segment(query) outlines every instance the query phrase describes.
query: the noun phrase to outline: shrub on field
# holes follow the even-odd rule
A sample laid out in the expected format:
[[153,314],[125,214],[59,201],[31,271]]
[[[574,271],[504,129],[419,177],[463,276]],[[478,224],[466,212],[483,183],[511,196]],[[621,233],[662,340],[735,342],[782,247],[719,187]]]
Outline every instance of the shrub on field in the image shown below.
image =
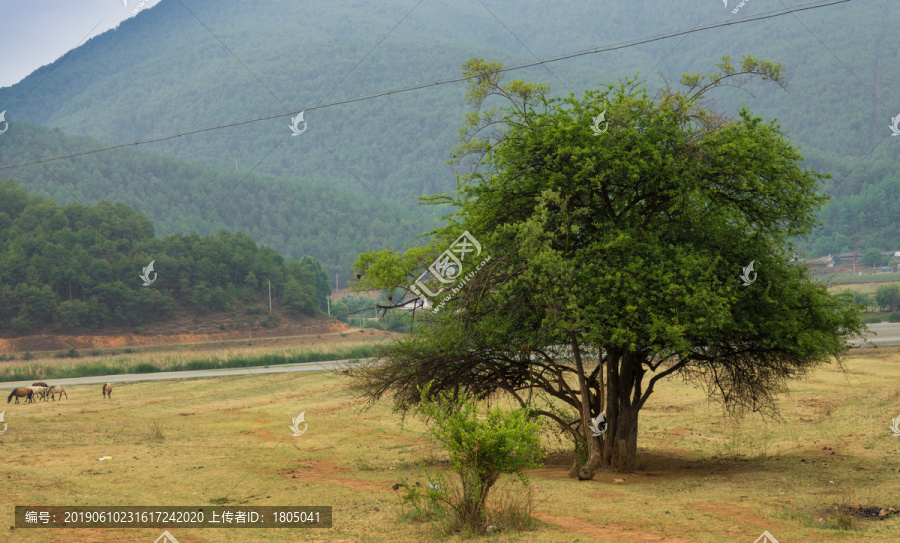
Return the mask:
[[495,409],[489,411],[486,418],[479,418],[479,409],[476,403],[461,396],[454,397],[444,391],[432,399],[430,383],[421,389],[421,403],[414,408],[418,414],[432,421],[431,433],[447,450],[452,468],[460,477],[462,489],[451,489],[442,481],[434,485],[433,499],[447,504],[449,516],[443,519],[447,530],[468,529],[480,534],[486,530],[488,517],[486,503],[490,490],[503,474],[515,474],[526,489],[529,481],[522,470],[541,466],[544,456],[540,446],[540,422],[534,414],[522,409],[507,411]]

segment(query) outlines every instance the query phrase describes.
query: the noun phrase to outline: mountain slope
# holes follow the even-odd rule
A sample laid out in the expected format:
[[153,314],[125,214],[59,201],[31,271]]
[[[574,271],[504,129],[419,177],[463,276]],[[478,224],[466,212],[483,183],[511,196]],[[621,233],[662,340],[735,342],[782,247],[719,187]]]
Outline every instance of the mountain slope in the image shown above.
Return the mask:
[[[62,205],[75,201],[89,206],[104,200],[121,203],[147,215],[159,235],[191,232],[214,234],[223,229],[242,232],[274,248],[288,259],[298,259],[304,255],[314,255],[322,262],[332,279],[336,271],[345,274],[356,254],[374,247],[399,248],[418,231],[412,229],[414,215],[389,202],[383,205],[373,198],[318,184],[243,172],[231,172],[131,149],[119,149],[55,162],[50,167],[41,164],[15,169],[12,179],[33,194],[47,197]],[[0,138],[0,155],[5,160],[19,162],[34,158],[28,149],[41,148],[45,153],[58,155],[102,144],[91,138],[69,136],[60,131],[14,123],[17,138]]]
[[[764,13],[773,6],[749,1],[735,16],[717,0],[586,4],[579,0],[517,0],[429,2],[384,1],[198,0],[187,3],[165,0],[0,93],[8,119],[58,128],[109,142],[128,142],[279,112],[306,111],[307,132],[293,138],[288,128],[291,115],[147,144],[140,149],[222,168],[244,170],[310,181],[364,196],[377,195],[419,234],[438,213],[418,211],[415,195],[453,190],[455,168],[446,164],[466,110],[463,82],[320,108],[318,104],[458,75],[461,62],[475,55],[511,64],[716,22]],[[506,77],[549,83],[555,94],[577,93],[640,71],[652,89],[677,80],[681,73],[709,73],[725,54],[735,61],[747,54],[784,63],[791,84],[787,92],[764,82],[753,82],[744,90],[716,89],[710,107],[733,117],[743,100],[759,117],[779,119],[812,168],[834,172],[835,182],[825,190],[838,197],[855,194],[884,180],[884,169],[897,171],[897,149],[886,125],[900,110],[900,72],[891,68],[898,62],[900,10],[892,0],[845,3],[747,23],[736,24],[509,72]],[[335,259],[327,253],[331,248],[304,242],[288,224],[272,224],[263,231],[247,232],[289,254],[299,247],[342,271],[352,257],[349,246]],[[316,200],[314,205],[348,217],[359,215],[352,205]],[[268,209],[266,202],[249,203],[245,196],[217,213],[243,214],[245,205]],[[203,208],[189,205],[184,220],[172,219],[164,223],[189,228]],[[292,210],[273,201],[273,209],[252,220],[260,225]],[[375,228],[395,230],[399,238],[411,239],[404,225],[393,218]],[[69,169],[52,161],[44,174],[60,176]],[[376,234],[365,248],[395,247]],[[36,140],[28,149],[41,156],[54,153]],[[0,175],[22,179],[23,186],[34,189],[16,170],[0,170]],[[229,189],[225,182],[201,187],[216,194]],[[230,223],[213,215],[208,232]],[[353,225],[333,239],[359,235]],[[317,230],[307,217],[302,222],[306,232]],[[12,161],[0,155],[0,167]]]

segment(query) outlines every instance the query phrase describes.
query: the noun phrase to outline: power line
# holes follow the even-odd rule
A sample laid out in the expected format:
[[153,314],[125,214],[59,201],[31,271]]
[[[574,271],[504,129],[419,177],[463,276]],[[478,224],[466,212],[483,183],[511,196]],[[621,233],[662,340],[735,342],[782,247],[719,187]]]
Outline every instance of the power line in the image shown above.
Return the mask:
[[[183,136],[294,115],[302,111],[308,111],[367,100],[398,93],[403,93],[430,87],[455,83],[467,80],[467,76],[458,76],[382,91],[293,110],[254,117],[180,132],[168,135],[125,143],[121,143],[78,152],[8,165],[0,166],[0,170],[21,167],[63,159],[88,155],[128,146],[159,142]],[[673,37],[736,24],[740,24],[778,17],[801,11],[826,7],[851,1],[849,0],[827,0],[761,14],[757,16],[740,18],[733,21],[726,21],[618,43],[606,46],[529,61],[501,68],[498,72],[507,72],[592,54],[628,48]]]

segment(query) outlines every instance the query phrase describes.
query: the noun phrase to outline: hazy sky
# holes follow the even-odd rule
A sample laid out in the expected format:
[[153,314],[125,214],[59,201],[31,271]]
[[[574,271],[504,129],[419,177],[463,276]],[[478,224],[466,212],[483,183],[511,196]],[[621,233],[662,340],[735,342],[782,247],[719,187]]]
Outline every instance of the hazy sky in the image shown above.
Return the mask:
[[[132,11],[140,5],[142,0],[0,0],[0,87],[6,87],[18,82],[39,67],[53,62],[70,50],[89,39],[117,26],[120,22],[133,16]],[[157,4],[161,0],[144,0],[142,10]]]

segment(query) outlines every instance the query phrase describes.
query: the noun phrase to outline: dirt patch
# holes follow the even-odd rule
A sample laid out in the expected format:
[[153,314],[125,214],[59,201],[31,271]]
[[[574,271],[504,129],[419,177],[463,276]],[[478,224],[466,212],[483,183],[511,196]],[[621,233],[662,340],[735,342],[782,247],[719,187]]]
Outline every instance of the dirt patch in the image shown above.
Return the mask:
[[352,476],[344,477],[340,475],[349,471],[338,466],[334,460],[328,459],[309,460],[299,467],[286,473],[286,477],[290,479],[313,483],[328,483],[356,490],[384,492],[392,492],[389,484],[358,479]]
[[282,316],[281,324],[274,328],[234,324],[234,315],[222,315],[204,316],[201,323],[194,323],[191,316],[182,315],[170,322],[145,325],[146,333],[135,334],[132,328],[109,330],[101,334],[82,333],[62,334],[41,334],[18,337],[7,334],[0,338],[0,353],[55,351],[73,349],[86,350],[117,349],[132,347],[208,343],[248,339],[248,340],[298,335],[327,334],[350,330],[347,325],[335,320],[298,319]]
[[281,441],[283,439],[274,437],[270,431],[262,429],[253,429],[249,431],[249,435],[257,438],[265,442],[272,442]]
[[686,427],[684,426],[678,426],[669,429],[668,432],[669,435],[657,446],[661,449],[670,449],[676,440],[684,436],[685,435]]
[[712,503],[704,502],[690,502],[690,507],[696,509],[730,523],[739,523],[742,525],[752,526],[760,532],[767,529],[772,530],[772,521],[760,516],[753,510],[747,506],[748,502],[725,501]]
[[558,526],[567,532],[579,533],[597,540],[616,540],[645,543],[652,542],[683,543],[695,543],[695,540],[675,537],[667,533],[661,532],[631,523],[622,523],[615,526],[602,525],[576,517],[561,515],[554,515],[537,512],[532,515],[541,520]]

